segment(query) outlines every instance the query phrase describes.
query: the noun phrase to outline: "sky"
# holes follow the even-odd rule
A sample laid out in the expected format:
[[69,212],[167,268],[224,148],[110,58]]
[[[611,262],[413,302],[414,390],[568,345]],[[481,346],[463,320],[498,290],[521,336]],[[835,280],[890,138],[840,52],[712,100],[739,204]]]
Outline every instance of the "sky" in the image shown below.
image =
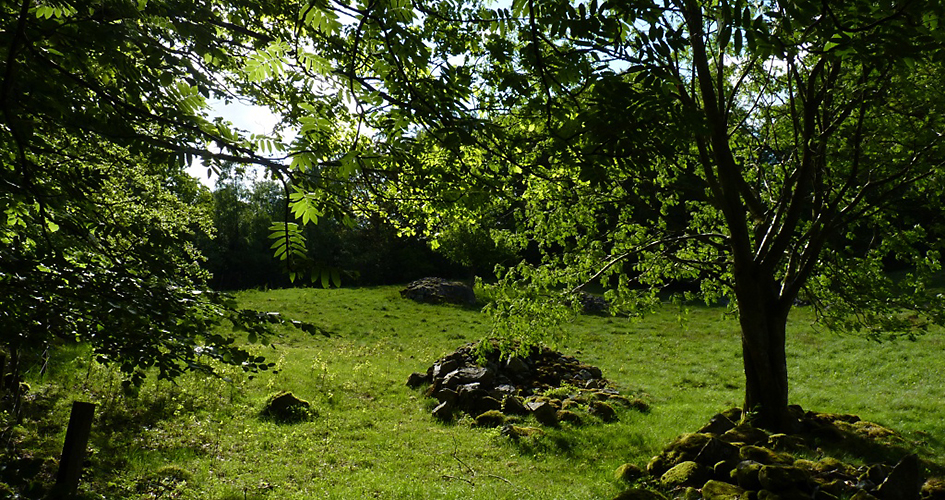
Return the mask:
[[[238,102],[232,102],[226,105],[221,101],[210,99],[210,116],[220,116],[229,121],[237,128],[256,134],[269,134],[280,118],[265,107],[249,105]],[[208,178],[207,170],[199,160],[195,160],[187,169],[188,173],[212,189],[216,180],[216,175]]]

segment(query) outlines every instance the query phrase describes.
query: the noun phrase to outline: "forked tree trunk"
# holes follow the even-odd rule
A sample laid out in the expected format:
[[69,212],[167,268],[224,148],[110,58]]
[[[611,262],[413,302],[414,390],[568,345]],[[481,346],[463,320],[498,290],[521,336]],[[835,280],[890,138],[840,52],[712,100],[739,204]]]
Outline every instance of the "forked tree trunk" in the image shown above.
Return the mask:
[[788,376],[786,358],[786,319],[791,306],[778,299],[773,281],[751,280],[747,283],[743,281],[737,288],[737,293],[746,383],[744,409],[746,417],[754,426],[777,432],[791,432],[796,430],[797,422],[788,410]]

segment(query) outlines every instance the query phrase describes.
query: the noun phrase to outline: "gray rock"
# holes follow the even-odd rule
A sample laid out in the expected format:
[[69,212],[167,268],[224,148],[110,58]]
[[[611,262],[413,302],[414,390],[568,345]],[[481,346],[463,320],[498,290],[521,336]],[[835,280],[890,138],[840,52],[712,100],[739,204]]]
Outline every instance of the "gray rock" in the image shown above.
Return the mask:
[[532,401],[525,403],[525,405],[538,422],[544,425],[553,426],[557,425],[557,410],[550,403],[543,401]]
[[412,388],[417,388],[422,385],[430,383],[430,377],[425,373],[414,372],[409,375],[405,385]]
[[443,379],[443,385],[449,388],[454,388],[463,385],[477,382],[483,384],[487,384],[491,382],[495,375],[488,369],[483,367],[468,366],[466,367],[461,367],[447,374]]
[[702,433],[706,433],[720,435],[734,428],[737,425],[734,423],[725,416],[721,414],[717,414],[712,417],[708,423],[696,432]]
[[468,286],[463,283],[450,281],[441,278],[429,277],[409,283],[405,289],[400,291],[401,296],[418,302],[435,304],[446,303],[465,305],[475,304],[477,300],[474,291]]
[[452,359],[446,359],[433,365],[432,377],[436,378],[445,376],[447,374],[459,368],[459,364],[456,360]]
[[445,422],[452,420],[453,416],[453,408],[451,403],[444,401],[435,407],[432,412],[432,415],[438,420]]
[[529,372],[529,368],[525,361],[521,358],[517,356],[513,356],[505,361],[505,369],[511,374],[517,376],[523,376]]
[[477,415],[491,411],[500,411],[503,405],[496,399],[489,396],[485,396],[472,399],[466,401],[468,413],[472,415]]
[[454,403],[458,397],[458,393],[451,389],[447,389],[445,388],[440,390],[433,394],[433,397],[440,402],[445,402]]
[[920,474],[920,470],[918,458],[916,454],[910,454],[902,459],[892,470],[886,479],[875,492],[875,496],[881,500],[918,500],[923,483]]
[[508,396],[503,400],[502,411],[508,415],[527,415],[530,411],[522,402],[518,397],[512,396]]

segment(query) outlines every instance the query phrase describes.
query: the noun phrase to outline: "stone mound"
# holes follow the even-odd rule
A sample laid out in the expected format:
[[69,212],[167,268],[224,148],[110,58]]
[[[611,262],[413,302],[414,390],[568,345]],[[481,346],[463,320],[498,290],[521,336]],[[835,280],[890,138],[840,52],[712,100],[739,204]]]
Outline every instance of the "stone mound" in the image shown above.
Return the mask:
[[544,347],[533,347],[527,356],[513,356],[503,360],[497,342],[491,341],[491,345],[483,349],[478,343],[469,343],[437,361],[424,373],[412,373],[406,385],[416,388],[427,385],[425,396],[435,398],[439,403],[433,410],[434,417],[443,421],[450,421],[458,414],[467,414],[475,419],[478,426],[499,426],[516,422],[515,417],[533,416],[542,425],[555,426],[562,422],[578,425],[592,421],[610,422],[619,418],[614,406],[621,406],[643,411],[649,410],[647,404],[639,398],[627,398],[611,387],[599,368],[581,363],[575,358]]
[[610,311],[610,303],[604,298],[600,296],[594,295],[584,292],[577,292],[576,297],[581,306],[582,313],[589,315],[608,316]]
[[[697,432],[680,436],[649,462],[646,469],[651,479],[646,481],[653,489],[668,493],[674,498],[689,498],[710,500],[747,499],[787,499],[926,500],[941,498],[941,479],[923,479],[920,472],[925,469],[915,454],[907,452],[902,439],[895,431],[876,424],[862,421],[857,416],[808,412],[795,405],[791,410],[800,423],[800,430],[795,434],[773,434],[741,422],[741,410],[734,408],[716,416]],[[877,462],[867,466],[855,466],[825,455],[823,449],[835,443],[840,448],[862,447],[866,441],[885,450],[885,456],[897,457],[890,463]],[[628,493],[645,490],[638,488],[627,492],[625,498],[632,498]]]
[[473,289],[463,283],[451,281],[435,277],[428,277],[409,283],[405,289],[400,291],[401,296],[418,302],[435,304],[444,303],[449,303],[463,305],[471,305],[476,304],[477,300]]

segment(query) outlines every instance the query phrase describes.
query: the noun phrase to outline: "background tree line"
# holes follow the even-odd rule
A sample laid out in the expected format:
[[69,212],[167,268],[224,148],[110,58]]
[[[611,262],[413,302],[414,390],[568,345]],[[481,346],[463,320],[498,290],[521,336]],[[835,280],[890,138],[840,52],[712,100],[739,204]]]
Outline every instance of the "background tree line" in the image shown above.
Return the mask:
[[[424,276],[435,276],[470,281],[473,276],[490,277],[496,264],[514,262],[512,251],[501,251],[489,237],[490,226],[445,228],[441,233],[435,250],[429,240],[416,235],[405,235],[387,218],[374,213],[363,213],[348,224],[334,218],[326,218],[302,228],[307,255],[313,268],[337,272],[344,285],[384,285],[405,283]],[[288,211],[285,185],[272,179],[254,179],[232,166],[223,170],[211,192],[205,194],[204,204],[209,205],[213,231],[196,239],[197,246],[205,257],[202,265],[210,274],[209,284],[216,290],[231,290],[265,287],[277,288],[308,284],[307,280],[293,283],[287,274],[283,262],[273,257],[271,225],[295,220]]]

